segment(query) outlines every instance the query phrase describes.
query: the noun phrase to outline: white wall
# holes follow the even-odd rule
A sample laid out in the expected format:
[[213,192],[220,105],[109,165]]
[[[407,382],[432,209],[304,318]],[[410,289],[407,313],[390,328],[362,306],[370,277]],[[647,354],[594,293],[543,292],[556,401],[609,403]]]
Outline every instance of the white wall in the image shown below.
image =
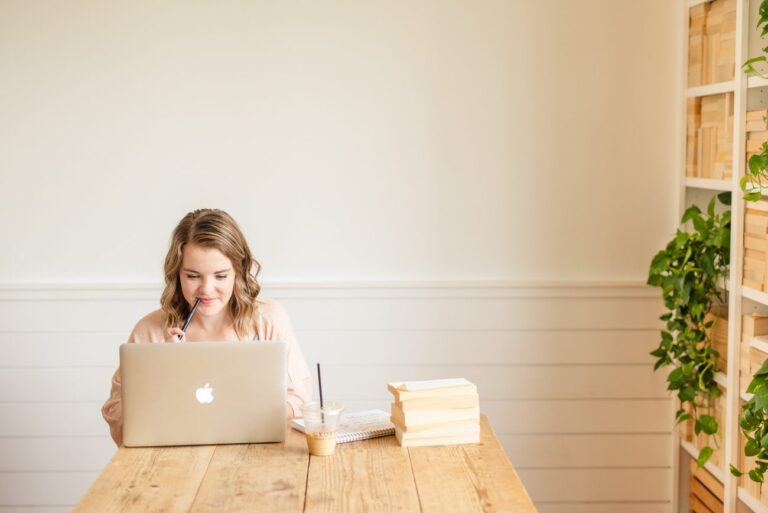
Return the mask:
[[0,512],[64,511],[79,498],[113,451],[97,409],[106,395],[118,345],[140,314],[156,307],[162,262],[171,228],[190,209],[212,206],[226,209],[240,221],[263,268],[268,293],[284,301],[310,361],[321,359],[333,370],[340,397],[351,406],[387,405],[381,383],[401,377],[465,375],[481,384],[482,405],[542,513],[669,512],[671,492],[671,404],[647,354],[657,338],[658,295],[642,286],[650,258],[674,230],[681,81],[678,8],[669,0],[550,0],[346,2],[336,1],[129,2],[0,0],[0,379],[0,391],[13,383],[23,396],[0,395]]
[[265,267],[265,277],[278,280],[445,279],[643,280],[649,258],[672,229],[678,80],[675,2],[626,0],[354,2],[329,1],[131,2],[5,0],[0,3],[0,170],[2,174],[0,282],[159,281],[162,258],[171,228],[186,211],[208,205],[227,209],[242,223]]

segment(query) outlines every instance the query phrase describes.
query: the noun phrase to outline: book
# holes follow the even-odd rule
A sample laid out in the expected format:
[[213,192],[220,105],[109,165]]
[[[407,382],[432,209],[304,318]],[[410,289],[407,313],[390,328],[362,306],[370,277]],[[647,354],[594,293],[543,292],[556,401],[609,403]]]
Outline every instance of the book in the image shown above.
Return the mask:
[[478,435],[480,432],[480,425],[476,423],[470,424],[461,424],[452,426],[429,429],[421,431],[404,431],[399,427],[395,425],[395,435],[398,440],[411,440],[453,436]]
[[466,420],[473,420],[478,421],[480,412],[478,406],[467,408],[449,409],[418,410],[405,412],[395,403],[391,403],[391,410],[392,418],[398,421],[398,423],[409,427],[421,425]]
[[[390,436],[395,434],[394,427],[390,421],[389,415],[385,411],[377,409],[342,414],[336,433],[336,439],[337,443],[344,443],[386,436]],[[303,418],[296,418],[291,421],[292,428],[305,433],[304,426]]]
[[423,438],[407,439],[398,438],[398,443],[403,447],[435,446],[467,444],[476,444],[480,442],[480,437],[479,432],[476,434]]
[[405,432],[417,432],[433,430],[433,429],[473,425],[479,425],[479,418],[444,422],[437,422],[428,424],[416,425],[406,425],[394,417],[390,417],[390,420],[394,427],[400,429]]
[[405,412],[420,410],[429,410],[459,408],[469,408],[479,406],[479,394],[463,395],[449,395],[443,396],[423,397],[410,399],[395,403]]
[[389,391],[393,396],[396,402],[402,402],[408,400],[419,398],[439,396],[470,395],[477,394],[477,389],[474,384],[463,378],[448,379],[421,381],[395,382],[386,384]]

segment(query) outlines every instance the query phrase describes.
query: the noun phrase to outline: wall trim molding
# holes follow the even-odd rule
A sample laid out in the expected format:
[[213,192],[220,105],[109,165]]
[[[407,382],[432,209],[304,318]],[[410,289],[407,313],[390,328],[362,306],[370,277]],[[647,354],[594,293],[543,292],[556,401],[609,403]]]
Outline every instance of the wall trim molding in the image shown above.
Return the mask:
[[[453,298],[611,298],[617,299],[634,298],[660,299],[660,292],[642,282],[574,281],[509,281],[505,280],[483,281],[361,281],[267,281],[262,284],[265,296],[281,299],[420,298],[444,299]],[[161,283],[139,282],[31,282],[27,283],[0,283],[0,301],[59,300],[158,300],[162,287]]]

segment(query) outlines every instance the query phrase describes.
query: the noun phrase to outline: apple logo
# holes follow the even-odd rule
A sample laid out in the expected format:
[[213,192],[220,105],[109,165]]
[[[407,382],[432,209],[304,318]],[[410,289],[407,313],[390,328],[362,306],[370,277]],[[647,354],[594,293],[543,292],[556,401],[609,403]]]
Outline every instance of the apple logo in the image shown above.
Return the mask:
[[207,382],[203,388],[198,388],[195,394],[197,401],[202,404],[212,403],[214,399],[213,394],[213,388],[209,387],[211,386]]

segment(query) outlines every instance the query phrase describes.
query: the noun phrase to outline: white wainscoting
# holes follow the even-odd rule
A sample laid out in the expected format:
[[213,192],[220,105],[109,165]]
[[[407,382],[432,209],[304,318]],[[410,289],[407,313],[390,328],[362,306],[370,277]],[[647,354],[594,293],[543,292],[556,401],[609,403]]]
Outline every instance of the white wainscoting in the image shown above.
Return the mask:
[[[323,367],[324,395],[342,400],[350,410],[374,407],[388,409],[387,381],[463,376],[478,384],[482,406],[541,513],[619,512],[670,512],[672,403],[665,390],[664,373],[653,373],[650,352],[657,344],[661,306],[658,292],[642,284],[566,283],[418,283],[270,284],[264,294],[284,303],[310,367],[319,361]],[[158,307],[159,287],[115,284],[41,285],[0,285],[0,512],[67,511],[79,499],[115,450],[99,408],[108,395],[111,375],[117,363],[117,350],[139,318]]]

